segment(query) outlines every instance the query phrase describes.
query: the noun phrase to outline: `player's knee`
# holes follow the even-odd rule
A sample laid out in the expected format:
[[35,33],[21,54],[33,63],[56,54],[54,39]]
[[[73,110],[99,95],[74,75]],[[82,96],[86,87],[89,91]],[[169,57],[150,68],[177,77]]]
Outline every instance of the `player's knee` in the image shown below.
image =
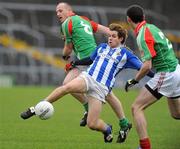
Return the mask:
[[95,130],[96,130],[96,123],[93,121],[87,121],[87,125],[90,129]]
[[140,112],[140,109],[138,105],[136,104],[132,104],[131,108],[132,114],[133,116],[138,113],[139,110]]

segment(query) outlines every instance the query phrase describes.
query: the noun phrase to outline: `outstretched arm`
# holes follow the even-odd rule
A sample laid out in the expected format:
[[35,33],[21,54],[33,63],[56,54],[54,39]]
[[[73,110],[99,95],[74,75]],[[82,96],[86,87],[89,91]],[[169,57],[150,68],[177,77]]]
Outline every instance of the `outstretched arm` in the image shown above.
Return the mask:
[[111,34],[110,33],[110,29],[107,27],[97,23],[91,20],[90,22],[93,29],[93,32],[97,33],[95,32],[107,35]]
[[107,35],[111,34],[110,33],[110,29],[108,27],[98,24],[97,33],[101,33]]
[[[132,56],[132,57],[128,59],[128,65],[127,63],[126,68],[137,69],[135,70],[140,70],[143,65],[143,64],[138,57],[134,56]],[[150,68],[148,72],[146,75],[152,78],[153,76],[154,78],[154,73]],[[151,66],[152,68],[152,65]]]

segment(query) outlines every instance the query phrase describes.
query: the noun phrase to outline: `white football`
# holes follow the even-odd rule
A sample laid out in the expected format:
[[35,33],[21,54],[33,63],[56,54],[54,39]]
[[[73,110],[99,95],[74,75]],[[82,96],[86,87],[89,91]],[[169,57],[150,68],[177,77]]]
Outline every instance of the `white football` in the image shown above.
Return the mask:
[[35,113],[40,119],[45,120],[50,118],[50,116],[51,118],[54,112],[54,108],[52,104],[50,102],[46,101],[42,101],[38,103],[35,107]]

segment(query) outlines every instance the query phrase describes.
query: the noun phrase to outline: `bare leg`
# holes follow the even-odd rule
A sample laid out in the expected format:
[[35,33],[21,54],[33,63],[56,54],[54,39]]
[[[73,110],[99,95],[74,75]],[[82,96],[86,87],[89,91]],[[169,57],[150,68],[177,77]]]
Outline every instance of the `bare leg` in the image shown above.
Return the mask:
[[93,130],[100,131],[104,134],[104,140],[107,144],[108,141],[108,143],[112,142],[113,138],[112,133],[112,128],[111,126],[106,124],[103,120],[98,117],[100,117],[100,113],[102,109],[102,102],[99,100],[93,97],[89,96],[88,97],[89,111],[87,120],[87,124],[89,128]]
[[147,128],[147,124],[144,114],[144,109],[157,101],[153,95],[145,88],[142,88],[138,96],[135,100],[132,106],[132,112],[135,124],[136,129],[140,139],[148,138]]
[[[86,94],[82,93],[71,93],[72,96],[76,98],[74,99],[77,99],[83,106],[85,110],[85,112],[83,116],[80,121],[80,126],[84,127],[84,125],[85,127],[87,123],[86,119],[87,119],[88,103]],[[73,69],[69,71],[65,79],[64,80],[63,84],[66,84],[70,81],[77,77],[81,72],[78,68],[73,68]]]
[[91,129],[104,132],[105,131],[107,126],[106,125],[103,120],[99,119],[102,107],[102,103],[101,101],[94,98],[95,97],[91,97],[89,98],[88,99],[89,109],[87,121],[87,126]]
[[[80,74],[80,70],[77,68],[73,68],[73,69],[69,71],[65,78],[63,82],[63,85],[66,84],[75,78]],[[83,104],[87,103],[87,99],[86,95],[82,93],[83,94],[77,93],[71,93],[72,96],[76,98],[79,102]]]
[[53,91],[52,90],[52,94],[51,92],[50,95],[46,97],[46,99],[47,101],[52,103],[53,102],[54,102],[63,96],[69,93],[84,93],[86,90],[86,83],[84,79],[79,77],[77,78],[76,78],[70,82],[64,85],[57,88]]
[[113,92],[112,92],[106,96],[106,100],[109,104],[115,113],[118,118],[121,119],[125,118],[125,116],[124,112],[123,107],[119,99],[115,96]]
[[170,112],[172,117],[176,119],[180,119],[180,98],[176,99],[172,99],[168,98],[168,104]]
[[132,127],[132,125],[125,116],[124,112],[123,107],[119,99],[115,96],[113,92],[109,93],[106,97],[107,102],[108,102],[115,113],[119,120],[119,124],[120,128],[118,138],[117,136],[117,141],[115,142],[119,143],[123,143],[126,139],[130,130]]
[[[63,96],[69,93],[73,93],[75,92],[82,93],[86,92],[87,89],[85,80],[82,78],[78,77],[76,78],[70,82],[57,88],[50,93],[45,99],[47,101],[51,103],[55,102],[56,101]],[[21,118],[26,119],[27,119],[33,116],[34,114],[35,116],[35,108],[33,107],[28,108],[26,111],[25,111],[20,114]]]

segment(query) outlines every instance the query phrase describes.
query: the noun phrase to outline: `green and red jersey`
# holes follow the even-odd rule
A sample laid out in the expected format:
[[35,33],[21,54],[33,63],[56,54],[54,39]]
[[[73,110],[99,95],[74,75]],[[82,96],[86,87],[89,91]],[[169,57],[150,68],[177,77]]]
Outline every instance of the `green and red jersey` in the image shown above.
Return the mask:
[[178,63],[178,60],[176,59],[174,51],[171,43],[165,36],[161,30],[155,26],[156,25],[146,23],[146,21],[142,21],[136,28],[135,31],[136,36],[137,34],[137,42],[140,52],[142,61],[146,61],[147,60],[152,59],[152,64],[154,68],[155,68],[157,72],[171,72],[175,70]]
[[65,44],[72,43],[73,45],[73,49],[78,59],[82,59],[90,56],[91,54],[95,49],[97,45],[96,44],[93,32],[96,32],[98,27],[98,24],[94,22],[89,20],[88,18],[76,15],[71,15],[73,16],[70,16],[63,22],[62,27],[62,31],[65,36]]

